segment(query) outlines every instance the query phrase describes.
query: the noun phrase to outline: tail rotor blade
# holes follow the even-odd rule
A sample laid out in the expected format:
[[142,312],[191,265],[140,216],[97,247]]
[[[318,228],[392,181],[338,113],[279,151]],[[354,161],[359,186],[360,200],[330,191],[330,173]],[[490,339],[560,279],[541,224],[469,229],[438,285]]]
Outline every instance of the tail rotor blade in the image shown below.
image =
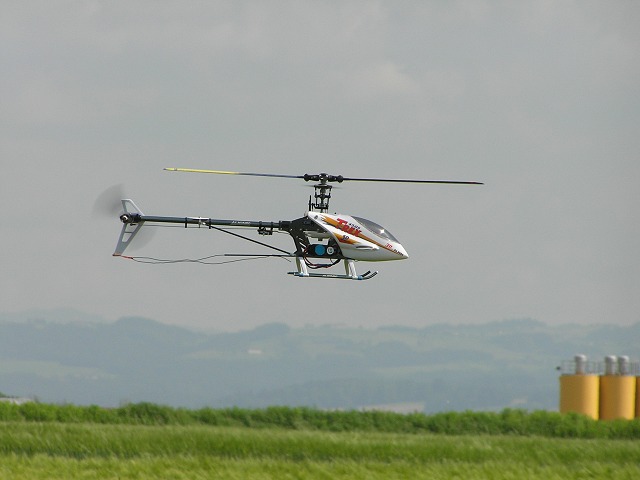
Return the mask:
[[122,212],[122,206],[121,199],[125,197],[124,192],[123,184],[115,184],[104,190],[96,199],[93,206],[92,213],[97,216],[113,218]]

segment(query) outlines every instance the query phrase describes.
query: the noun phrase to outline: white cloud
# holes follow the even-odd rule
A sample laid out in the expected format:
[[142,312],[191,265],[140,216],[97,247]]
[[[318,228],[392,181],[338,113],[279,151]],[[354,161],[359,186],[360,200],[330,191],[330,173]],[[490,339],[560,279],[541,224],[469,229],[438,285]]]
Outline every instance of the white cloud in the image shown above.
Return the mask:
[[333,73],[330,78],[348,99],[365,100],[375,99],[379,97],[410,96],[418,94],[420,90],[420,84],[397,65],[388,61],[366,66],[356,70],[350,70]]

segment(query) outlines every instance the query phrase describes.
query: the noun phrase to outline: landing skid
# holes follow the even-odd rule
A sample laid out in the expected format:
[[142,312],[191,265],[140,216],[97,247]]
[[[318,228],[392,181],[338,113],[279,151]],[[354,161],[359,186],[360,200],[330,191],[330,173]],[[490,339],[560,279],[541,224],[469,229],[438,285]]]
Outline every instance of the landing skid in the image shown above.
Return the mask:
[[299,270],[295,272],[288,272],[288,274],[299,277],[339,279],[354,280],[367,280],[372,278],[378,274],[377,270],[373,272],[369,271],[359,276],[356,272],[354,260],[346,259],[344,261],[345,271],[345,275],[337,274],[333,274],[309,273],[307,266],[298,256],[296,262]]
[[302,274],[299,272],[288,272],[288,274],[293,275],[297,277],[322,278],[336,279],[355,280],[367,280],[372,278],[378,274],[377,270],[373,272],[369,271],[368,270],[365,274],[352,277],[347,275],[333,274],[325,274],[309,273],[306,275]]

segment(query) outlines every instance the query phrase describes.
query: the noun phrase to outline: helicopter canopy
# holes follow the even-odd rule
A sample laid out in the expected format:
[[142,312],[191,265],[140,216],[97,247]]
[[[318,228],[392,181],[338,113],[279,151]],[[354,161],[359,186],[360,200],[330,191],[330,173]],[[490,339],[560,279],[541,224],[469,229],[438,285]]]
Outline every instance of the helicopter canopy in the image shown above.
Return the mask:
[[370,220],[355,216],[353,216],[354,219],[366,228],[377,235],[397,243],[399,243],[398,241],[390,232],[380,225]]

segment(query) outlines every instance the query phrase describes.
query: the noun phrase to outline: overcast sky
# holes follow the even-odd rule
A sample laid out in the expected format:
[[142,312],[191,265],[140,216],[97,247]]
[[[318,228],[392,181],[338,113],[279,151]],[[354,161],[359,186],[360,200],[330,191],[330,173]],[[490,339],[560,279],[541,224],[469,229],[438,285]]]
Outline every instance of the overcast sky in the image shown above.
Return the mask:
[[[475,323],[526,317],[553,324],[574,322],[628,324],[640,321],[640,2],[546,1],[529,2],[249,1],[3,1],[0,19],[0,145],[1,313],[68,307],[112,320],[136,314],[171,324],[234,331],[277,320],[295,326],[326,324],[371,327],[392,324]],[[377,278],[364,282],[294,278],[286,274],[296,266],[278,258],[227,265],[145,265],[112,256],[120,228],[119,219],[93,216],[93,201],[108,187],[119,183],[147,214],[275,221],[301,217],[312,189],[295,180],[168,173],[162,168],[181,167],[292,174],[327,172],[347,176],[469,180],[486,182],[484,186],[451,186],[344,184],[333,192],[331,210],[372,219],[388,228],[410,252],[408,261],[358,265],[358,270],[379,269]],[[257,252],[258,248],[215,232],[164,228],[134,254],[168,258],[193,258],[228,252]],[[293,248],[286,234],[271,239],[278,247]]]

